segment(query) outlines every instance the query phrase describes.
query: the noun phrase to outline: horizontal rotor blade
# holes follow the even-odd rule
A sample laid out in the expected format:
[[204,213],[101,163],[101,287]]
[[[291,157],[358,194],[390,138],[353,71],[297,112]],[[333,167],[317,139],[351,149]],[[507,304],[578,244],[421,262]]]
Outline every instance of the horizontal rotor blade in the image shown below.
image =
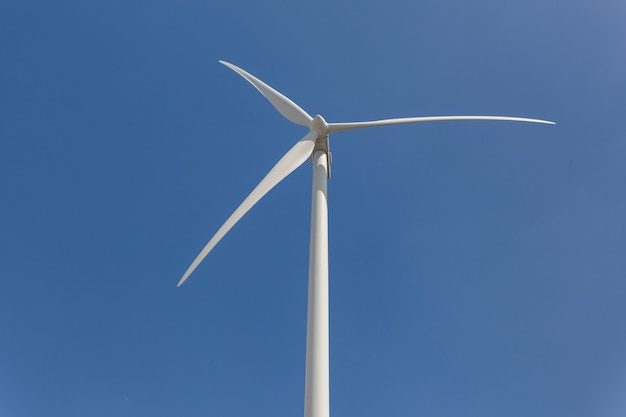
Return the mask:
[[266,98],[282,115],[293,123],[307,127],[310,127],[312,117],[291,100],[265,83],[244,70],[230,63],[220,60],[219,62],[236,72],[248,81],[262,93]]
[[198,255],[189,267],[177,285],[179,288],[185,281],[213,248],[240,219],[264,196],[275,186],[310,157],[318,134],[315,130],[311,130],[308,134],[293,146],[278,162],[224,223]]
[[555,124],[554,122],[544,120],[527,118],[503,116],[431,116],[427,117],[400,118],[361,122],[339,123],[328,123],[328,129],[329,133],[334,133],[348,130],[382,126],[427,122],[450,121],[483,120],[513,121],[549,124]]

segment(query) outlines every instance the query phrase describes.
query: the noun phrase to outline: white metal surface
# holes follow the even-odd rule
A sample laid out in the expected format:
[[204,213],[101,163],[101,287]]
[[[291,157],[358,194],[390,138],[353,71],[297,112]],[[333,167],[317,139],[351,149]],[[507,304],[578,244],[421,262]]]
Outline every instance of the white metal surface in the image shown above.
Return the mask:
[[177,286],[181,286],[206,256],[236,223],[266,194],[276,185],[308,159],[313,149],[317,135],[315,131],[309,131],[306,136],[294,145],[279,161],[232,214],[220,228],[198,255],[180,280]]
[[465,121],[480,120],[503,121],[512,121],[551,124],[555,124],[554,122],[538,119],[516,117],[504,116],[429,116],[427,117],[398,118],[361,122],[337,123],[328,123],[328,129],[329,133],[333,133],[348,130],[372,127],[395,125],[417,123],[445,121]]
[[232,69],[248,81],[263,94],[278,111],[286,118],[294,123],[307,127],[310,127],[312,117],[295,103],[284,95],[244,70],[234,65],[224,61],[218,61],[221,63]]
[[305,396],[304,417],[329,417],[329,316],[328,293],[328,219],[327,196],[328,156],[324,150],[317,150],[313,156],[313,179],[311,221],[307,321]]

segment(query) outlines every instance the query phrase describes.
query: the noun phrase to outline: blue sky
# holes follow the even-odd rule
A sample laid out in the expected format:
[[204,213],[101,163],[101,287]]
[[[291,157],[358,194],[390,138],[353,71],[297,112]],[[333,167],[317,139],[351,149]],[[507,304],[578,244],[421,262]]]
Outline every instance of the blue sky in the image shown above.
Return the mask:
[[626,415],[626,192],[626,43],[624,1],[404,1],[372,2],[132,1],[3,2],[0,14],[0,415],[9,417],[86,416],[288,416],[302,414],[311,172],[307,163],[266,196],[216,248],[183,287],[176,289],[177,281],[207,240],[268,170],[307,131],[284,120],[248,83],[216,61],[232,61],[284,93],[312,114],[321,113],[329,122],[429,115],[496,114],[557,120],[557,126],[496,122],[465,122],[401,126],[340,133],[330,137],[334,161],[329,189],[330,219],[331,412],[334,416],[616,417]]

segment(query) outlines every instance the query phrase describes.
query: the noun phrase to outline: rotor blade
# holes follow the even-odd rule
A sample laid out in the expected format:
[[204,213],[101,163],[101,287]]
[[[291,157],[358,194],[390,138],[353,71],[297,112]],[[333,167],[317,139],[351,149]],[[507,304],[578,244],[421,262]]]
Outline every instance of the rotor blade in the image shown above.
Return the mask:
[[545,120],[526,118],[503,116],[432,116],[428,117],[423,117],[401,118],[361,122],[341,123],[328,123],[328,129],[329,133],[333,133],[348,130],[381,126],[426,122],[449,121],[480,120],[489,120],[512,121],[551,124],[555,124],[554,122]]
[[236,72],[248,81],[262,93],[266,98],[282,115],[293,123],[307,127],[310,127],[312,117],[291,100],[265,83],[244,70],[230,63],[220,60],[219,62]]
[[318,134],[315,130],[311,130],[308,134],[293,146],[277,163],[231,215],[215,234],[191,264],[177,285],[178,286],[182,285],[189,276],[215,246],[238,221],[265,195],[276,185],[297,168],[310,157],[312,151]]

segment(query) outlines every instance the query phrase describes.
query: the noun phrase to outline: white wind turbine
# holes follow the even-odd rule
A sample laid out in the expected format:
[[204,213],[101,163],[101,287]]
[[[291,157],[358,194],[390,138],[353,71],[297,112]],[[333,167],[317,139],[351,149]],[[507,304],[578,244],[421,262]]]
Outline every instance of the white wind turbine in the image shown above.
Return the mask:
[[177,285],[181,286],[207,255],[234,225],[266,194],[276,185],[308,159],[312,158],[313,174],[308,295],[306,355],[305,397],[304,417],[329,417],[329,354],[328,331],[328,234],[327,179],[329,178],[330,158],[328,139],[329,134],[347,130],[381,126],[425,122],[471,120],[489,120],[512,121],[554,124],[554,122],[536,119],[502,116],[440,116],[401,118],[361,122],[339,123],[327,123],[321,115],[312,117],[290,99],[239,67],[224,61],[220,62],[239,74],[259,90],[282,115],[293,123],[309,128],[309,132],[283,156],[219,229],[191,264]]

